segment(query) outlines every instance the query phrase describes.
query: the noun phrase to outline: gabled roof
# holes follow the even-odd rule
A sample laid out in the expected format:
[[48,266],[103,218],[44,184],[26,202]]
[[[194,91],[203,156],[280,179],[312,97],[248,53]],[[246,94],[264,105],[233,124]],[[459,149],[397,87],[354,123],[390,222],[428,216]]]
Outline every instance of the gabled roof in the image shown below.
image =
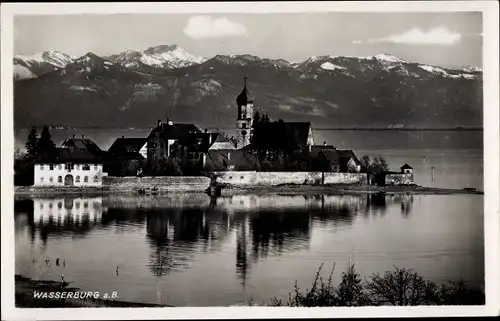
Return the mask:
[[325,149],[321,151],[320,151],[318,155],[319,157],[323,157],[325,159],[332,165],[340,165],[340,162],[341,158],[337,150],[331,149]]
[[413,169],[411,166],[406,163],[404,165],[400,167],[401,170],[408,169]]
[[123,138],[123,137],[115,140],[111,146],[108,150],[109,153],[114,154],[139,153],[140,149],[146,144],[147,140],[146,138]]
[[311,157],[315,157],[318,156],[319,152],[320,152],[323,150],[329,149],[330,150],[335,150],[335,147],[332,145],[312,145],[311,148],[310,155]]
[[34,162],[37,163],[100,163],[104,162],[102,158],[91,153],[87,150],[76,148],[55,148],[54,150],[48,151],[37,157]]
[[69,138],[71,139],[67,139],[62,143],[62,147],[70,148],[70,149],[74,150],[87,151],[94,155],[95,156],[101,156],[103,155],[103,151],[91,140],[82,138],[83,139]]
[[163,123],[153,129],[147,139],[148,141],[157,133],[159,133],[161,139],[167,140],[170,139],[177,140],[181,139],[185,137],[190,133],[202,133],[194,124],[174,123],[174,124]]
[[337,150],[338,154],[339,154],[340,158],[345,159],[350,159],[352,158],[356,163],[361,164],[359,160],[356,156],[352,150]]

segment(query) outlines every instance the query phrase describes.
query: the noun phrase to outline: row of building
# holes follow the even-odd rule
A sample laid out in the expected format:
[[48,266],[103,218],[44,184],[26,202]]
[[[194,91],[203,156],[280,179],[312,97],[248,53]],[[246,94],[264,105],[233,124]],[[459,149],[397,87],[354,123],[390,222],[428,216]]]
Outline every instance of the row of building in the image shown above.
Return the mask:
[[[36,161],[34,175],[34,184],[44,186],[100,186],[104,176],[123,176],[138,175],[143,171],[145,164],[163,159],[176,158],[184,164],[195,165],[210,171],[255,170],[256,162],[255,152],[251,142],[253,126],[254,106],[253,98],[248,90],[245,77],[244,88],[237,98],[238,113],[236,123],[236,139],[230,138],[222,133],[202,130],[193,124],[175,123],[169,119],[165,121],[158,120],[156,127],[145,138],[129,138],[123,137],[116,139],[107,151],[103,151],[91,139],[73,137],[65,140],[61,146],[40,156]],[[280,131],[288,133],[271,148],[276,149],[286,142],[288,150],[304,152],[320,166],[322,171],[343,172],[360,172],[363,166],[352,150],[339,150],[330,144],[315,145],[311,122],[279,122]]]

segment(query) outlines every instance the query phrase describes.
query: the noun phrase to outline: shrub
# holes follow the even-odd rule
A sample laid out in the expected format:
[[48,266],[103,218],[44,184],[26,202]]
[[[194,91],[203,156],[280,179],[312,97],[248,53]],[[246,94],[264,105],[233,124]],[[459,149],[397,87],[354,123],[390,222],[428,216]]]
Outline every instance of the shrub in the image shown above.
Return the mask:
[[430,304],[435,304],[439,303],[435,290],[436,286],[432,282],[424,280],[421,276],[409,269],[401,269],[396,266],[394,271],[386,271],[383,276],[377,273],[373,275],[366,285],[370,293],[370,297],[376,305],[386,304],[387,303],[398,306]]
[[417,273],[409,269],[394,267],[394,271],[386,271],[384,275],[375,273],[367,281],[363,281],[355,268],[354,264],[350,264],[346,272],[342,273],[342,280],[338,286],[333,286],[332,281],[333,269],[326,283],[319,275],[323,265],[322,263],[316,274],[312,285],[310,289],[301,290],[295,281],[294,291],[288,294],[288,302],[276,297],[270,299],[272,306],[292,306],[296,307],[331,306],[351,306],[384,305],[388,304],[398,306],[431,305],[480,305],[485,303],[484,292],[480,289],[467,286],[463,280],[449,282],[439,287],[434,282],[426,280]]

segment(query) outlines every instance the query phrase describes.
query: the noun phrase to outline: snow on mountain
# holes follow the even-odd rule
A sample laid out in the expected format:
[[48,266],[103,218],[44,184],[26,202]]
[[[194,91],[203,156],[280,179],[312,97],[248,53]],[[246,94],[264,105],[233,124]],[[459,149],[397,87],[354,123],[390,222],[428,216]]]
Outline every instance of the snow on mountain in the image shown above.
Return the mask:
[[474,79],[477,77],[474,75],[465,73],[451,74],[443,69],[438,67],[426,65],[419,65],[418,67],[430,73],[435,74],[439,74],[445,77],[457,79],[459,78],[470,79]]
[[28,79],[37,77],[30,69],[26,67],[21,65],[15,64],[14,67],[14,78],[17,80]]
[[150,67],[171,69],[191,66],[191,65],[203,63],[207,59],[195,56],[187,52],[177,45],[159,45],[161,46],[151,47],[143,51],[129,50],[119,54],[116,59],[116,62],[128,68],[139,68],[143,64]]
[[371,57],[367,57],[370,59],[375,59],[379,61],[394,63],[398,63],[407,62],[394,56],[386,54],[378,54],[378,55]]
[[344,70],[347,68],[338,65],[332,64],[332,63],[327,61],[319,66],[323,69],[328,70],[335,70],[337,69]]
[[462,69],[462,71],[469,72],[482,72],[482,69],[480,67],[474,66],[472,67],[466,67]]
[[28,65],[35,64],[48,63],[58,68],[64,68],[68,64],[72,62],[76,58],[67,54],[57,51],[44,51],[30,56],[24,55],[15,55],[14,58],[15,62],[23,62]]

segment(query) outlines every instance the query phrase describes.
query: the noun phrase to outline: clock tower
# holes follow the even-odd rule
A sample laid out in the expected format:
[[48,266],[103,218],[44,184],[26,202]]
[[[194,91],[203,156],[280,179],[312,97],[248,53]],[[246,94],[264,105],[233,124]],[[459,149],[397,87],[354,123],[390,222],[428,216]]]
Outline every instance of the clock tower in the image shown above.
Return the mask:
[[244,80],[244,87],[242,91],[238,96],[236,100],[238,108],[238,115],[236,123],[237,127],[237,148],[239,149],[244,147],[250,144],[250,138],[252,134],[253,112],[254,103],[253,98],[247,88],[247,78],[245,75]]

